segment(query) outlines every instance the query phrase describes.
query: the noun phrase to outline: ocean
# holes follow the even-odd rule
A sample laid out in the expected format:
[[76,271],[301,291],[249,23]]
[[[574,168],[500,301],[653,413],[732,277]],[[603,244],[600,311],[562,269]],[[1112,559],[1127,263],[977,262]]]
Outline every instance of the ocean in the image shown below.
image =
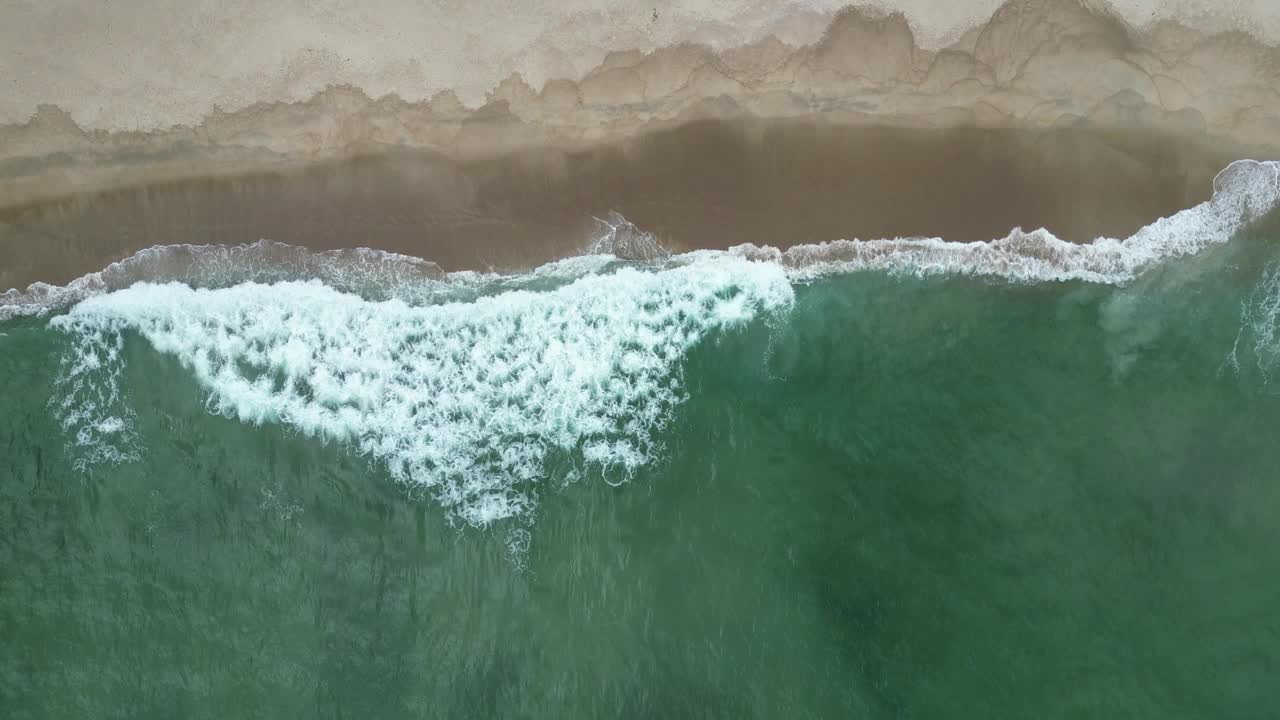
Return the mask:
[[600,218],[596,239],[578,253],[522,273],[444,272],[426,259],[366,249],[318,251],[266,240],[246,246],[156,246],[72,282],[0,295],[0,619],[0,696],[9,717],[870,718],[1262,718],[1280,706],[1280,442],[1280,164],[1238,161],[1217,176],[1214,197],[1122,237],[1070,244],[1041,229],[971,244],[923,237],[673,252],[619,214]]

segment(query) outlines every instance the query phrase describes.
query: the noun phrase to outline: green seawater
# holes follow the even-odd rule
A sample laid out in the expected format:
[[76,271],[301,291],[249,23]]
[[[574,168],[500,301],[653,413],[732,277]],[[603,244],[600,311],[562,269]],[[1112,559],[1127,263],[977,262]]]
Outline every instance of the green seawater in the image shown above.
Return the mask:
[[629,477],[546,478],[532,519],[477,528],[452,523],[438,504],[392,479],[385,467],[343,444],[209,412],[208,394],[178,360],[125,331],[120,386],[136,414],[137,459],[76,468],[81,452],[57,420],[59,360],[76,340],[41,316],[0,324],[0,716],[12,718],[1265,718],[1280,706],[1280,481],[1279,224],[1272,218],[1225,246],[1166,263],[1124,287],[858,272],[799,283],[787,314],[712,333],[688,352],[679,380],[685,397],[661,432],[662,456]]

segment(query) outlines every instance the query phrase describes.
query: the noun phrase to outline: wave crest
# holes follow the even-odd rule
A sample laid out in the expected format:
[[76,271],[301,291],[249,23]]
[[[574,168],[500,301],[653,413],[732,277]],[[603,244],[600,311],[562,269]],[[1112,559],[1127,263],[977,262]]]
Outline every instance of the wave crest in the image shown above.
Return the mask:
[[[511,291],[465,303],[413,306],[399,300],[371,301],[313,281],[270,284],[247,282],[220,289],[193,289],[183,284],[143,284],[83,301],[51,322],[79,340],[68,362],[68,376],[81,379],[106,371],[98,386],[114,388],[118,365],[102,365],[97,348],[118,346],[122,332],[136,331],[159,352],[174,356],[195,375],[213,411],[251,423],[277,422],[306,434],[348,443],[385,464],[398,480],[431,493],[454,517],[476,526],[527,513],[534,506],[537,483],[547,476],[547,463],[557,456],[625,478],[659,455],[658,433],[683,398],[679,377],[684,353],[712,333],[791,306],[794,292],[780,267],[721,255],[653,273],[625,267],[610,275],[591,275],[548,292]],[[98,427],[97,405],[72,392],[63,403],[79,425]]]

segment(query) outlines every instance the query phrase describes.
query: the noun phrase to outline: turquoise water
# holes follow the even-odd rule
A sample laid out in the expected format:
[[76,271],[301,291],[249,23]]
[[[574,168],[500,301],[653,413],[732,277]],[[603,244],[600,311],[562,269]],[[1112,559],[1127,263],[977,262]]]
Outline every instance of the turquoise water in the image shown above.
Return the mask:
[[719,255],[656,264],[609,261],[513,280],[462,278],[406,303],[320,281],[208,288],[156,284],[97,296],[51,314],[0,323],[0,706],[5,717],[1020,718],[1264,718],[1280,705],[1280,442],[1280,220],[1273,214],[1226,244],[1160,263],[1128,283],[1028,282],[990,276],[864,271],[788,277],[778,265]]

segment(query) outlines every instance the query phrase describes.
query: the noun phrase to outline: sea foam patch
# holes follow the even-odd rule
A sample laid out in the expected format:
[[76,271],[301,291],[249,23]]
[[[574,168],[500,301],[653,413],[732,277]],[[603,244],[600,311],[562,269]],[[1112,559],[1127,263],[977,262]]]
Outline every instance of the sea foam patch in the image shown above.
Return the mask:
[[123,365],[123,339],[120,323],[109,323],[99,327],[80,332],[76,342],[60,361],[60,370],[56,382],[60,392],[51,398],[49,403],[64,432],[77,448],[74,466],[81,471],[100,464],[113,464],[136,460],[139,456],[139,443],[133,423],[135,415],[123,394],[119,378]]
[[138,282],[179,282],[195,287],[222,287],[244,282],[267,283],[314,278],[345,291],[376,298],[396,297],[418,303],[471,297],[470,290],[464,283],[450,282],[435,263],[415,257],[367,248],[318,251],[268,240],[235,246],[175,244],[148,248],[62,286],[38,282],[21,291],[15,288],[0,294],[0,321],[15,317],[42,315],[99,295],[126,288]]
[[173,355],[196,376],[213,411],[251,423],[277,422],[309,435],[349,443],[387,466],[398,480],[429,492],[455,517],[477,526],[530,511],[553,454],[606,471],[607,477],[623,479],[659,454],[659,433],[683,398],[679,372],[685,352],[712,333],[791,306],[794,291],[780,266],[723,255],[699,257],[660,271],[623,267],[608,275],[589,275],[549,291],[514,290],[465,302],[415,306],[398,299],[375,301],[339,291],[318,281],[248,282],[221,289],[194,289],[186,285],[144,283],[84,300],[51,323],[77,337],[76,349],[67,361],[64,424],[104,448],[109,435],[127,430],[115,391],[121,333],[137,332],[158,351]]
[[1242,370],[1242,359],[1251,359],[1265,385],[1270,383],[1280,365],[1280,263],[1271,263],[1264,271],[1261,277],[1242,304],[1240,316],[1240,328],[1232,348],[1223,366],[1232,368],[1238,375]]

